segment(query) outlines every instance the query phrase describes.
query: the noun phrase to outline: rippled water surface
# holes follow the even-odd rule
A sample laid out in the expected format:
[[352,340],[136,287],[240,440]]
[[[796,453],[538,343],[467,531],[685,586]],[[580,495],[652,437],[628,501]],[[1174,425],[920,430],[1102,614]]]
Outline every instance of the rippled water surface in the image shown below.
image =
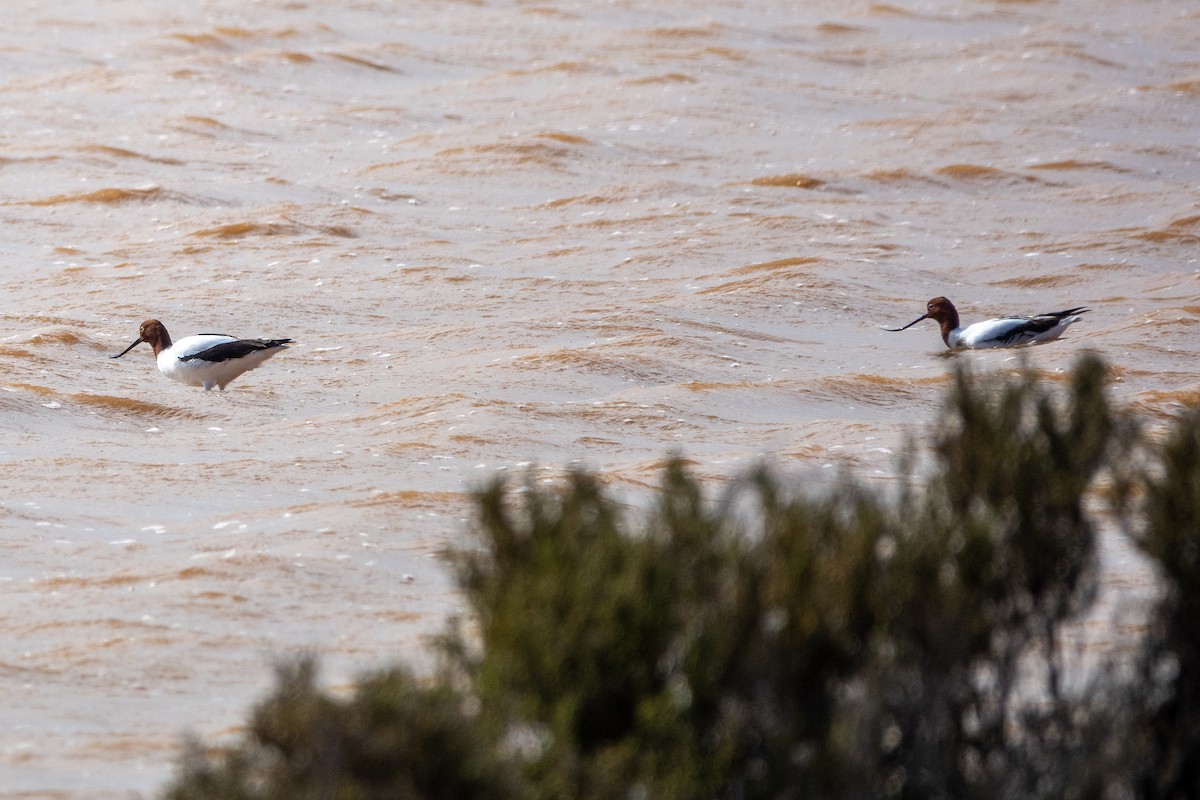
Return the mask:
[[[764,456],[798,476],[844,465],[870,480],[887,480],[905,435],[932,421],[951,365],[932,322],[895,335],[877,327],[910,322],[934,294],[952,297],[966,320],[1086,305],[1094,309],[1064,340],[1026,351],[1033,366],[1055,376],[1088,346],[1113,362],[1116,397],[1159,420],[1198,400],[1200,12],[1184,0],[1040,0],[853,2],[512,0],[205,3],[8,3],[0,33],[0,270],[0,530],[3,534],[0,688],[8,699],[0,741],[0,797],[123,798],[162,786],[183,731],[227,736],[270,682],[273,658],[307,648],[322,652],[331,682],[395,658],[419,659],[423,638],[460,606],[438,552],[463,538],[471,491],[499,472],[587,463],[628,489],[652,484],[664,453],[682,451],[705,477],[732,476]],[[152,316],[177,336],[209,331],[296,339],[296,345],[219,394],[173,383],[156,372],[148,346],[112,361]],[[1110,542],[1105,571],[1119,593],[1146,588],[1129,554]],[[1012,351],[961,355],[987,370],[1014,367]]]

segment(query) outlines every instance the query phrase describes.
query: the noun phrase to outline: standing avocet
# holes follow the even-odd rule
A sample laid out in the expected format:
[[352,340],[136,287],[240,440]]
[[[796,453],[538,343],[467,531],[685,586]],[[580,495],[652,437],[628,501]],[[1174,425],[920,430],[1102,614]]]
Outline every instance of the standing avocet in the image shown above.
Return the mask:
[[220,334],[202,334],[189,336],[173,344],[167,329],[160,321],[151,319],[143,322],[139,329],[139,338],[121,353],[110,358],[120,358],[142,342],[150,344],[154,351],[159,371],[168,378],[193,386],[202,386],[207,391],[216,386],[224,390],[227,384],[243,373],[255,368],[286,347],[292,339],[242,339]]
[[1089,310],[1085,306],[1031,316],[1013,316],[983,321],[963,328],[956,308],[948,298],[939,296],[929,300],[925,314],[904,327],[884,330],[895,332],[904,330],[926,319],[935,319],[940,325],[942,337],[948,347],[953,349],[966,348],[974,349],[1008,347],[1047,341],[1058,338],[1068,326],[1079,320],[1081,315]]

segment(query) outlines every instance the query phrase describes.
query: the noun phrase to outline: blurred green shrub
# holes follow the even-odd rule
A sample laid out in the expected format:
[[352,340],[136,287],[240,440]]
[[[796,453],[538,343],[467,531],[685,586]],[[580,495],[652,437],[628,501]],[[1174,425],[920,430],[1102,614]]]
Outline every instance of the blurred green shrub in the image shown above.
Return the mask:
[[362,678],[350,699],[338,700],[316,687],[314,661],[305,659],[279,667],[274,693],[256,708],[242,745],[214,756],[205,752],[198,743],[192,743],[183,761],[182,776],[166,795],[173,800],[224,798],[228,800],[383,800],[387,798],[410,798],[414,800],[466,800],[516,797],[514,775],[479,733],[470,698],[449,686],[417,681],[402,667]]
[[[976,376],[958,369],[924,467],[907,467],[898,492],[843,479],[832,485],[794,488],[763,467],[710,498],[680,458],[668,462],[651,509],[636,514],[611,498],[597,474],[575,471],[560,488],[497,481],[478,495],[475,546],[456,553],[453,564],[471,612],[439,645],[447,664],[436,676],[417,680],[402,669],[364,678],[350,698],[336,699],[317,687],[311,661],[282,667],[275,693],[260,705],[241,743],[211,754],[194,744],[167,796],[173,800],[209,798],[620,798],[1179,798],[1200,796],[1200,416],[1185,415],[1159,445],[1107,401],[1104,364],[1084,356],[1064,386],[1048,386],[1026,370],[1015,376]],[[1096,595],[1098,542],[1092,512],[1102,492],[1162,575],[1162,593],[1135,664],[1063,685],[1062,628],[1088,610]]]

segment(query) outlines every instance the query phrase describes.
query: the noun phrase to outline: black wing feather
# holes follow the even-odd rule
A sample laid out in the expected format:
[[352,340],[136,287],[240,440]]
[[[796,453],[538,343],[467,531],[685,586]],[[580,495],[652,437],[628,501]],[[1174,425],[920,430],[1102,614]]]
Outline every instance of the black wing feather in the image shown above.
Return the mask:
[[180,357],[180,361],[189,361],[197,359],[216,363],[243,357],[257,351],[266,350],[284,346],[294,340],[285,338],[272,340],[254,339],[237,340],[219,344],[194,354]]
[[[1050,312],[1033,317],[1026,318],[1024,324],[1015,327],[998,340],[1006,344],[1025,338],[1030,338],[1053,328],[1061,323],[1063,319],[1071,315],[1085,313],[1089,310],[1085,306],[1054,312]],[[1009,317],[1014,320],[1020,317]]]

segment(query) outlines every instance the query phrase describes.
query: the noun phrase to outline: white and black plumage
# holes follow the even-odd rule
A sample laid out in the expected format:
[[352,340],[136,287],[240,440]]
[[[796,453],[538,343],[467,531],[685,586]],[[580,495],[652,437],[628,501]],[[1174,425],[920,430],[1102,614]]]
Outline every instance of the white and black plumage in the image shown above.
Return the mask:
[[1080,315],[1090,310],[1085,307],[1078,307],[1030,316],[1012,316],[988,320],[962,328],[957,310],[951,301],[944,297],[935,297],[928,302],[926,313],[906,326],[887,330],[895,332],[904,330],[926,319],[933,319],[939,323],[943,340],[950,349],[976,349],[1018,346],[1057,339],[1072,323],[1079,321]]
[[292,339],[241,339],[221,334],[201,334],[190,336],[173,343],[165,326],[159,320],[145,320],[139,328],[139,338],[121,353],[111,358],[119,358],[143,342],[150,344],[154,351],[159,371],[169,378],[190,385],[203,387],[206,391],[216,386],[224,390],[227,384],[243,373],[257,367],[291,343]]

